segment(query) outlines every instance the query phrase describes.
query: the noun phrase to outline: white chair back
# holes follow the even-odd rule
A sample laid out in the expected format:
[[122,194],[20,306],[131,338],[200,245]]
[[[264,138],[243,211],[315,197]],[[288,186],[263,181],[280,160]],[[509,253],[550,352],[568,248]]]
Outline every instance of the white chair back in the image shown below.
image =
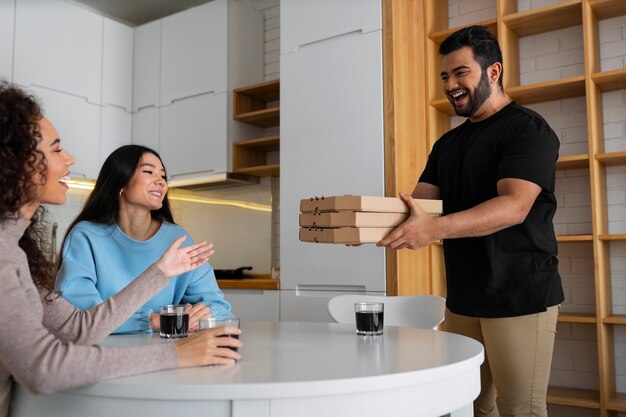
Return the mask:
[[354,303],[361,302],[384,302],[384,324],[387,325],[433,329],[443,322],[445,309],[445,298],[433,295],[393,296],[380,296],[349,294],[332,297],[328,303],[328,311],[333,320],[339,323],[354,324],[355,320]]

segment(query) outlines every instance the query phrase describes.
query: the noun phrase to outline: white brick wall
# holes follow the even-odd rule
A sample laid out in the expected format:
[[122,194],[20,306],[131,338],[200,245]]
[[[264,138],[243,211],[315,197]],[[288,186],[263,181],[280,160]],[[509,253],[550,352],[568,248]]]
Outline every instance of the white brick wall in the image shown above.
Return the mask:
[[490,19],[494,19],[497,15],[496,0],[448,0],[448,27],[451,28],[468,25]]
[[622,393],[626,393],[626,326],[622,325],[614,325],[614,339],[615,361],[616,383],[616,391]]
[[584,74],[584,59],[582,39],[582,25],[572,27],[521,38],[519,40],[520,68],[520,84],[524,85],[560,79]]
[[553,359],[553,363],[550,378],[550,385],[588,389],[598,389],[598,366],[596,329],[594,325],[585,324],[558,323]]
[[626,61],[626,15],[599,21],[599,27],[600,49],[600,63],[601,71],[607,71],[624,68]]
[[556,177],[555,193],[557,200],[557,211],[554,218],[555,231],[557,235],[580,234],[592,234],[591,213],[590,188],[590,183],[588,170],[584,169],[577,170],[557,170]]
[[548,122],[559,138],[561,144],[559,152],[560,156],[568,156],[588,153],[587,117],[585,97],[576,97],[572,98],[532,104],[526,106],[542,116]]
[[264,17],[264,79],[267,80],[279,79],[280,32],[280,0],[242,0],[247,4],[256,10],[262,12]]
[[522,12],[558,3],[563,0],[518,0],[518,6],[517,11]]
[[559,271],[561,275],[565,296],[565,300],[562,306],[561,313],[580,313],[595,314],[594,266],[593,259],[593,248],[591,242],[563,242],[559,244]]
[[626,151],[626,136],[624,127],[626,123],[626,90],[609,91],[602,94],[603,117],[604,125],[604,152]]

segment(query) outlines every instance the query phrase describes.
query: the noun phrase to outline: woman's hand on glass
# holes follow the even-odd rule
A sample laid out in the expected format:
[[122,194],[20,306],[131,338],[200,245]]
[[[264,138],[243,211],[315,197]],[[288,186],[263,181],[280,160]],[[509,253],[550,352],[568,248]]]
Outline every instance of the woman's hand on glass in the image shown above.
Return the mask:
[[189,326],[189,331],[192,332],[199,330],[200,319],[204,317],[213,317],[210,308],[205,305],[201,303],[199,303],[192,306],[190,311]]
[[241,358],[240,354],[230,348],[240,348],[244,345],[237,339],[228,336],[233,335],[239,335],[242,331],[236,327],[228,326],[225,327],[213,328],[196,333],[175,343],[179,354],[179,362],[178,367],[181,368],[208,365],[216,365],[231,364]]

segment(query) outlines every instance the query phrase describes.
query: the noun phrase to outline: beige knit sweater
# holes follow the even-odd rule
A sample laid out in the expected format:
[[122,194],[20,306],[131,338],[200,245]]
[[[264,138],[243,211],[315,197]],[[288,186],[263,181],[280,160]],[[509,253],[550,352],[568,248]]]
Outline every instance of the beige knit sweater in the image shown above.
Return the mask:
[[29,224],[28,220],[21,218],[0,223],[0,417],[8,415],[13,379],[34,393],[47,393],[92,384],[101,380],[172,368],[177,367],[178,357],[175,345],[170,343],[128,348],[105,348],[96,344],[122,323],[135,311],[167,285],[169,281],[157,267],[152,265],[121,292],[88,311],[79,310],[57,295],[36,288],[30,274],[26,254],[19,248],[18,243]]

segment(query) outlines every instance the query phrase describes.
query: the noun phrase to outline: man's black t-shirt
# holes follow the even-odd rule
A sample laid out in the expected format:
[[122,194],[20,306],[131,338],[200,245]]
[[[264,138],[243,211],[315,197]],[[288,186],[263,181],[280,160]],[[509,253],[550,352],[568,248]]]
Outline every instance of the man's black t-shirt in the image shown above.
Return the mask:
[[541,191],[523,223],[483,237],[448,239],[443,241],[447,281],[447,306],[453,313],[477,317],[511,317],[545,311],[547,307],[561,303],[564,299],[558,268],[557,243],[552,222],[556,207],[554,192],[555,178],[555,163],[558,156],[559,142],[557,136],[541,116],[512,102],[486,120],[474,123],[469,120],[443,135],[435,144],[419,181],[439,186],[444,215],[465,210],[498,196],[497,183],[499,179],[512,178],[527,180],[541,186]]

